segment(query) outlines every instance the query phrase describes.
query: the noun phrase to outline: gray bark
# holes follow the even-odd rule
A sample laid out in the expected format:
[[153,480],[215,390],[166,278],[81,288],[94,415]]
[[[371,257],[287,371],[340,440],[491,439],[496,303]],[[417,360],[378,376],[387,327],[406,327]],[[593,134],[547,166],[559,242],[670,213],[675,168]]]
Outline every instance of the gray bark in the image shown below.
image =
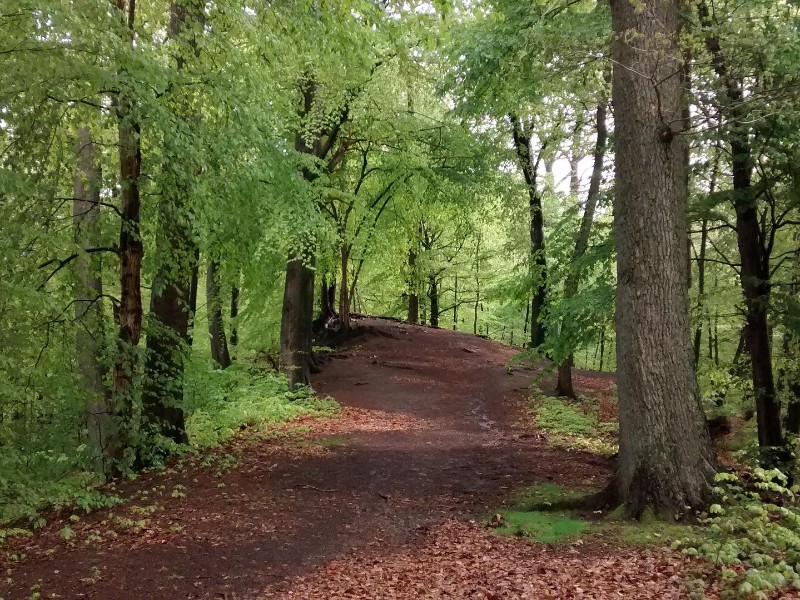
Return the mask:
[[[109,436],[113,434],[113,424],[104,380],[107,370],[102,362],[104,333],[102,307],[103,290],[99,255],[83,252],[74,261],[75,285],[76,361],[87,395],[87,427],[90,442],[94,452],[96,469],[102,473],[108,472],[107,455]],[[76,134],[76,168],[73,187],[73,221],[74,239],[77,246],[85,250],[97,246],[100,211],[100,191],[102,180],[101,169],[97,160],[97,151],[91,139],[91,133],[89,127],[81,127]]]
[[690,508],[700,508],[707,502],[715,460],[695,382],[690,336],[686,231],[686,187],[683,139],[670,128],[682,124],[681,69],[678,59],[679,0],[645,0],[640,8],[626,0],[613,0],[613,101],[615,109],[616,187],[614,228],[618,258],[616,323],[620,422],[620,445],[618,469],[612,489],[631,515],[639,517],[648,506],[675,516]]

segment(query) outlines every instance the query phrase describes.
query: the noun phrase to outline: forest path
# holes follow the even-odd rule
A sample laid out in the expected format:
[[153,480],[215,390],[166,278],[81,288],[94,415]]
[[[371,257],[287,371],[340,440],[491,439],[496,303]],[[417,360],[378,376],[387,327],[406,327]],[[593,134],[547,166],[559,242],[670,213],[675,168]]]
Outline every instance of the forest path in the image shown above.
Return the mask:
[[198,467],[144,477],[127,488],[137,499],[111,511],[100,511],[70,525],[75,535],[66,541],[59,531],[65,522],[55,523],[27,543],[24,562],[9,565],[12,583],[0,583],[0,598],[27,598],[34,589],[45,598],[229,598],[333,598],[330,591],[291,587],[322,572],[321,566],[353,555],[385,556],[415,547],[441,523],[467,522],[508,500],[515,490],[538,481],[597,486],[609,475],[606,459],[548,447],[546,441],[518,426],[519,404],[531,381],[531,369],[516,367],[510,375],[505,366],[516,350],[479,337],[376,319],[359,320],[365,333],[337,352],[314,382],[318,393],[333,396],[344,408],[342,419],[306,420],[312,431],[308,437],[244,442],[239,465],[219,475]]

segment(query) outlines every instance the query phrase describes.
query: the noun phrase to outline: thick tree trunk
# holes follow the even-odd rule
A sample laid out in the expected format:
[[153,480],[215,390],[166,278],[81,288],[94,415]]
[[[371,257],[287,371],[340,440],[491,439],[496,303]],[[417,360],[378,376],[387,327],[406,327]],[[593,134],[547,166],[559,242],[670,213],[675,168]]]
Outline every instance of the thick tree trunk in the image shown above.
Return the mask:
[[290,257],[287,264],[283,303],[281,331],[281,370],[288,376],[290,389],[295,389],[298,385],[310,385],[311,363],[311,326],[313,310],[314,282],[314,272],[309,257],[305,257],[305,263],[302,257]]
[[625,0],[612,0],[613,40],[613,103],[615,108],[616,188],[614,225],[618,259],[616,321],[620,419],[619,463],[613,488],[629,514],[638,518],[647,507],[677,515],[706,504],[714,471],[714,456],[699,398],[693,369],[687,288],[686,199],[683,140],[670,127],[682,121],[681,77],[678,56],[679,0],[646,0],[640,7]]
[[178,443],[188,443],[182,406],[184,362],[189,346],[189,325],[193,316],[189,312],[191,289],[192,263],[195,253],[191,237],[192,233],[176,215],[175,210],[182,211],[185,199],[177,197],[168,199],[162,198],[159,209],[161,225],[157,242],[161,262],[154,278],[151,295],[147,340],[147,353],[142,401],[142,416],[150,431],[164,436]]
[[417,292],[418,287],[417,283],[416,266],[417,255],[415,249],[409,249],[408,260],[409,273],[408,278],[408,323],[419,323],[419,296]]
[[[607,127],[606,120],[607,104],[605,99],[598,104],[596,112],[596,141],[593,159],[593,166],[587,198],[578,233],[572,255],[572,266],[565,282],[565,299],[569,300],[577,293],[580,280],[580,275],[575,264],[583,257],[588,247],[591,231],[600,194],[607,137]],[[571,353],[559,366],[556,391],[557,395],[574,398],[575,394],[572,379],[572,371],[575,356]]]
[[210,260],[207,267],[206,289],[207,299],[208,326],[212,359],[224,370],[231,365],[231,361],[226,338],[222,308],[222,301],[219,287],[218,262]]
[[429,289],[430,313],[430,326],[438,328],[439,326],[439,300],[438,281],[436,276],[429,277]]
[[[104,382],[106,371],[101,359],[104,349],[104,329],[101,298],[103,293],[100,258],[84,252],[74,262],[75,282],[76,361],[87,395],[87,416],[86,421],[90,444],[95,455],[95,462],[98,472],[107,474],[110,470],[107,453],[114,430],[107,392]],[[75,243],[79,248],[86,249],[97,246],[97,237],[99,232],[101,171],[89,127],[82,127],[77,131],[76,148],[76,167],[73,192],[73,226]]]

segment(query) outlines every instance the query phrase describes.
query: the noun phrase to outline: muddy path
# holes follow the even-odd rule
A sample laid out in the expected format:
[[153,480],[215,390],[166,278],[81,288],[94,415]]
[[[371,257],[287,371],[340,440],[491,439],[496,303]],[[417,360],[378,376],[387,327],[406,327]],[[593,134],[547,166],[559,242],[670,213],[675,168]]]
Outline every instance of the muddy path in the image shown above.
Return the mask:
[[234,599],[294,597],[284,586],[288,578],[319,571],[327,562],[351,552],[369,550],[377,555],[412,547],[424,533],[448,519],[472,519],[507,501],[516,489],[540,481],[599,486],[610,472],[604,459],[549,447],[545,440],[519,425],[519,403],[531,381],[531,369],[505,367],[515,350],[497,343],[462,333],[413,326],[369,318],[358,323],[367,332],[336,353],[313,382],[318,393],[330,395],[345,407],[342,418],[311,425],[310,438],[299,443],[271,440],[248,444],[237,467],[219,475],[198,467],[146,478],[134,484],[140,495],[135,505],[148,516],[142,529],[108,536],[101,525],[120,510],[100,511],[73,524],[78,535],[67,541],[61,533],[64,523],[55,523],[19,548],[26,558],[3,565],[9,579],[0,583],[0,598],[28,598],[33,590],[45,598],[221,598]]

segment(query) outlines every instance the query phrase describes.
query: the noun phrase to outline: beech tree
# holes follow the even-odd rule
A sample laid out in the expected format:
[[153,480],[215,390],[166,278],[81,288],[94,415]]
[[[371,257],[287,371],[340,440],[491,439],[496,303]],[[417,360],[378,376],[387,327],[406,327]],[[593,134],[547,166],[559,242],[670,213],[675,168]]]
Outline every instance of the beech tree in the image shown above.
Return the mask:
[[620,419],[620,450],[614,490],[630,515],[639,516],[648,507],[679,514],[687,508],[701,508],[707,503],[715,460],[699,399],[694,375],[688,315],[686,185],[683,137],[676,130],[682,122],[682,61],[678,44],[680,30],[679,1],[648,0],[639,7],[626,0],[613,0],[612,7],[614,38],[612,49],[616,185],[614,216],[617,252],[617,308],[616,318]]

